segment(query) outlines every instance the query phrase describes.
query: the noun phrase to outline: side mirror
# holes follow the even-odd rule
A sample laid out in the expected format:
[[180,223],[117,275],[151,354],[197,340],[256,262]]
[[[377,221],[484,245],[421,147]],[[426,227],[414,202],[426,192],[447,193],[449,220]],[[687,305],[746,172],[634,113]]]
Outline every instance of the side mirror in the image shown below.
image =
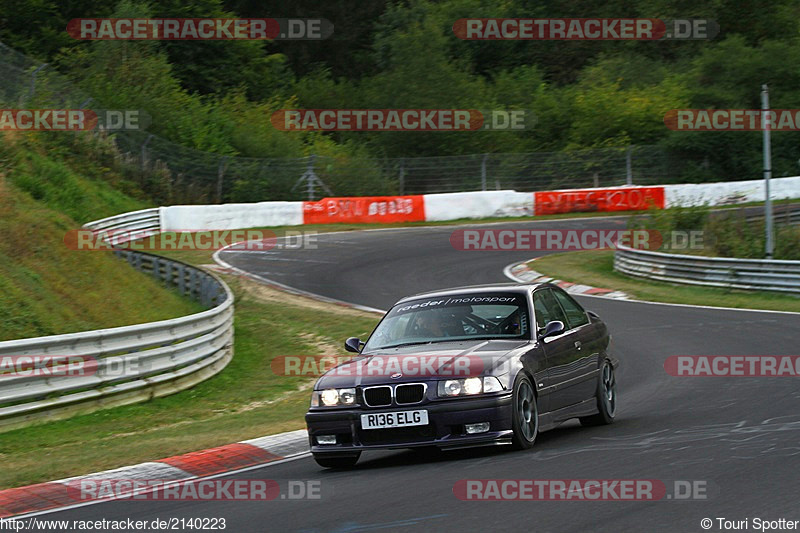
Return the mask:
[[550,321],[545,327],[545,331],[539,335],[539,339],[544,339],[551,336],[559,335],[565,331],[565,324],[561,321]]
[[349,337],[344,343],[344,347],[346,351],[355,353],[359,353],[364,344],[359,338],[355,337]]

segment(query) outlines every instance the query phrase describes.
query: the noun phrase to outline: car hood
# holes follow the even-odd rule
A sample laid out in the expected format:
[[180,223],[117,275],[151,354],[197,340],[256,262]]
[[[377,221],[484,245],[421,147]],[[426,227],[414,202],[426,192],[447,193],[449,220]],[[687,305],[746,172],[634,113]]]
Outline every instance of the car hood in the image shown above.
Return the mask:
[[417,345],[371,351],[369,354],[363,354],[328,371],[320,377],[315,387],[316,389],[353,387],[389,383],[415,382],[489,374],[501,363],[529,344],[527,340],[479,340],[477,341],[456,341]]

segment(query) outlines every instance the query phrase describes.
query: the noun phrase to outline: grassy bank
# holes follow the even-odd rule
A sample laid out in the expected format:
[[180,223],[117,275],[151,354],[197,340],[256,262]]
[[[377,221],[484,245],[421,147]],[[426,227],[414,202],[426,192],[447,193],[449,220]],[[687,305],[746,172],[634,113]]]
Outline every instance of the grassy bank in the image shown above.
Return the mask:
[[143,207],[143,203],[114,189],[109,182],[89,175],[101,171],[88,164],[70,163],[46,153],[46,149],[35,142],[27,142],[7,134],[0,137],[0,279],[0,340],[6,340],[120,326],[177,317],[203,310],[198,304],[167,289],[150,277],[135,271],[109,253],[69,250],[63,242],[66,231],[78,227],[82,221]]

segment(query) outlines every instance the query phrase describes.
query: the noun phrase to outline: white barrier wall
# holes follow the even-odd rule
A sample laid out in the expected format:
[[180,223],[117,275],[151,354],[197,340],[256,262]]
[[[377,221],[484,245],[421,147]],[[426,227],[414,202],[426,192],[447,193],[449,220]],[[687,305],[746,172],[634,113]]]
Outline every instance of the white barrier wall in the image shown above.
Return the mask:
[[[665,191],[665,207],[708,205],[727,205],[764,200],[765,196],[764,187],[764,180],[749,180],[747,181],[667,185],[663,186]],[[787,177],[770,179],[770,195],[773,200],[800,198],[800,177]]]
[[437,221],[467,218],[504,217],[521,216],[533,216],[533,193],[522,193],[509,190],[504,191],[487,191],[435,194],[424,195],[426,221]]
[[[187,230],[227,230],[259,227],[304,225],[304,202],[261,202],[215,205],[193,205],[160,207],[160,226],[162,231]],[[534,216],[534,194],[505,190],[433,194],[423,195],[425,221],[440,221],[471,218]],[[664,207],[703,205],[725,205],[764,200],[764,180],[749,181],[653,186],[646,189],[664,189]],[[787,199],[800,198],[800,176],[771,179],[771,198],[776,199]],[[625,192],[625,188],[590,189],[592,193],[606,191]],[[336,222],[348,222],[346,215]],[[586,211],[585,206],[573,211]],[[572,191],[572,197],[582,191]]]
[[267,202],[212,205],[190,205],[161,207],[161,231],[188,230],[220,230],[243,229],[259,227],[293,225],[303,225],[303,202],[278,202]]

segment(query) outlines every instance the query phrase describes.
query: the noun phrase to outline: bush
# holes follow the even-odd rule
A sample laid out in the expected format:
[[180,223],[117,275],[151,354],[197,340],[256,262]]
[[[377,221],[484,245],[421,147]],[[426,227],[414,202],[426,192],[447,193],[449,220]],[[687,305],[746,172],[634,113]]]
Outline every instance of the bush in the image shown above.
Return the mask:
[[723,213],[709,218],[705,226],[705,241],[712,255],[726,257],[749,258],[763,258],[765,247],[765,229],[763,220],[748,221],[742,213]]
[[[629,229],[657,230],[666,237],[671,232],[688,232],[702,230],[705,247],[701,253],[710,256],[760,259],[765,256],[765,223],[763,219],[748,220],[743,209],[714,212],[709,206],[697,206],[665,209],[630,218],[628,225]],[[800,260],[800,226],[776,226],[774,259]],[[681,250],[674,250],[678,253],[686,253]]]

